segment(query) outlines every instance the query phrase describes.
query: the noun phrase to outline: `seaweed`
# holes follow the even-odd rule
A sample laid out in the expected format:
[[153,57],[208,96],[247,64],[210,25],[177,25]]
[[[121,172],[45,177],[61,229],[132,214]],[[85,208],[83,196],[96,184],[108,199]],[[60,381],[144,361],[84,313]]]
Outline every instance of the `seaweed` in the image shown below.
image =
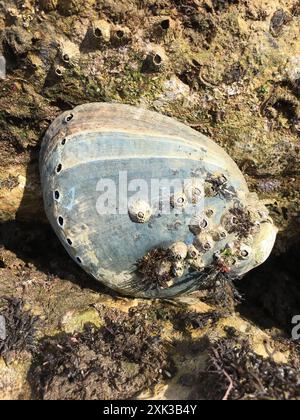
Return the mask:
[[234,217],[234,223],[231,228],[230,227],[229,233],[236,233],[239,238],[240,239],[247,238],[251,232],[251,231],[255,226],[255,225],[252,221],[250,212],[246,209],[241,207],[237,207],[229,210],[230,214]]
[[249,342],[246,340],[240,342],[234,338],[224,338],[217,342],[213,343],[209,346],[209,362],[207,371],[200,375],[200,381],[204,391],[206,399],[213,400],[300,400],[300,387],[299,358],[290,363],[284,364],[278,364],[271,357],[267,358],[258,355],[251,350]]
[[43,339],[39,344],[35,359],[28,376],[34,397],[38,399],[66,399],[74,400],[83,399],[87,400],[96,399],[123,399],[132,398],[139,392],[159,382],[173,370],[172,362],[167,353],[166,343],[160,337],[158,323],[149,323],[140,315],[140,309],[130,310],[128,315],[113,310],[106,314],[104,327],[96,328],[91,324],[86,325],[83,332],[72,335],[64,333]]
[[221,313],[214,311],[209,312],[205,313],[201,313],[194,311],[188,311],[190,312],[185,311],[179,312],[173,320],[174,328],[180,331],[184,331],[188,329],[192,329],[194,330],[199,328],[203,328],[210,324],[211,326],[216,324],[222,317]]
[[238,279],[230,273],[224,273],[220,272],[217,268],[213,268],[211,275],[207,279],[205,286],[207,291],[207,295],[202,299],[207,303],[227,310],[233,312],[235,307],[242,302],[242,296],[238,291],[234,283]]
[[5,303],[5,307],[1,310],[0,314],[4,322],[2,338],[0,336],[0,356],[5,357],[11,352],[19,353],[25,351],[33,352],[35,350],[36,342],[35,333],[36,335],[36,324],[39,318],[33,315],[29,311],[25,311],[23,303],[21,299],[16,298],[0,297]]
[[211,188],[214,193],[214,194],[218,195],[226,200],[228,200],[237,195],[236,191],[235,191],[234,187],[228,185],[228,181],[226,177],[223,175],[217,176],[211,175],[207,178],[207,182],[211,187]]
[[142,283],[142,287],[146,290],[160,289],[168,287],[168,283],[172,278],[171,274],[171,270],[165,272],[161,274],[158,270],[159,264],[166,261],[170,258],[170,251],[161,248],[157,249],[153,249],[146,255],[137,263],[137,271],[143,275]]

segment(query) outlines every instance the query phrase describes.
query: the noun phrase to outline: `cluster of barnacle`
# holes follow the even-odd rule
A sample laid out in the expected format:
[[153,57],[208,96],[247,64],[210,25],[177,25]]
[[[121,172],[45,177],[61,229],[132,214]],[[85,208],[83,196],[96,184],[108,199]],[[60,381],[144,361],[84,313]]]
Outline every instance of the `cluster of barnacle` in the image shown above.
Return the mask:
[[169,248],[170,254],[170,258],[172,262],[172,273],[174,277],[181,277],[187,267],[191,267],[198,271],[203,270],[205,266],[204,262],[202,258],[200,250],[193,245],[187,245],[183,242],[178,242],[174,244]]
[[131,33],[128,27],[118,25],[114,25],[103,19],[100,19],[93,22],[87,33],[86,38],[86,42],[89,42],[91,47],[97,48],[101,48],[101,46],[105,46],[110,43],[114,46],[121,46],[126,44],[130,42],[131,37]]
[[[127,19],[113,19],[102,3],[98,10],[95,6],[95,1],[91,0],[85,2],[81,0],[38,0],[31,3],[30,12],[33,20],[30,24],[30,31],[23,25],[18,25],[18,19],[14,19],[14,25],[5,30],[4,41],[6,37],[10,50],[16,51],[16,57],[22,61],[23,68],[30,72],[37,82],[47,86],[57,83],[60,79],[64,80],[70,75],[75,76],[79,73],[69,71],[80,63],[84,66],[85,60],[84,54],[99,51],[107,53],[109,48],[118,48],[133,44],[132,52],[138,51],[141,73],[158,73],[166,70],[170,61],[164,48],[159,44],[173,37],[177,32],[175,21],[169,16],[164,15],[151,17],[145,24],[151,30],[147,31],[147,39],[140,40],[141,31],[137,30],[133,23],[138,15],[139,8],[135,14]],[[88,24],[76,22],[73,32],[74,37],[64,36],[70,31],[64,28],[59,36],[56,29],[50,27],[56,10],[62,16],[73,16],[83,14],[91,20]],[[21,12],[15,8],[16,13],[23,18],[25,14],[24,8],[20,6]],[[46,20],[44,27],[37,24]],[[70,20],[66,20],[66,25],[73,24]],[[51,37],[51,28],[54,33]],[[60,22],[58,28],[62,28]],[[88,12],[85,6],[89,7]],[[19,30],[24,32],[19,34]]]
[[204,197],[204,191],[203,182],[199,179],[195,178],[189,182],[186,182],[183,191],[176,191],[170,198],[170,203],[172,208],[177,209],[185,208],[187,204],[197,205]]
[[191,267],[198,271],[202,271],[205,267],[205,266],[200,253],[194,245],[187,245],[183,242],[176,242],[167,249],[153,249],[139,261],[137,267],[138,271],[142,276],[145,288],[158,288],[163,289],[171,287],[174,283],[174,279],[177,278],[182,277],[186,268]]
[[[253,200],[249,196],[249,201],[246,206],[238,199],[236,191],[229,183],[225,175],[209,174],[204,182],[196,178],[189,182],[182,191],[171,196],[171,206],[176,210],[184,210],[188,204],[196,205],[206,197],[210,198],[219,195],[225,202],[229,199],[231,203],[219,221],[214,220],[216,216],[216,210],[212,207],[208,207],[192,216],[188,227],[194,239],[187,244],[180,241],[172,244],[162,258],[158,258],[155,253],[156,261],[148,257],[143,262],[148,268],[143,274],[151,272],[151,276],[161,288],[169,287],[174,284],[174,279],[182,277],[187,270],[201,273],[210,265],[218,272],[228,274],[237,263],[251,259],[254,236],[258,234],[261,224],[269,221],[269,215],[265,206],[258,203],[253,195]],[[129,216],[134,223],[145,223],[150,220],[152,213],[150,206],[145,202],[140,200],[129,205]],[[150,267],[146,264],[146,260],[151,262]]]
[[[127,44],[130,40],[130,33],[129,28],[113,25],[102,19],[93,22],[87,31],[85,38],[83,42],[83,47],[86,46],[88,50],[96,50],[107,46],[109,43],[114,46],[121,46]],[[80,47],[76,44],[67,39],[57,41],[57,56],[55,62],[55,73],[57,77],[62,77],[66,69],[78,65],[80,58]]]
[[254,236],[259,232],[261,224],[269,221],[269,215],[266,208],[258,203],[254,206],[244,206],[240,203],[229,210],[223,217],[221,223],[228,235],[234,234],[235,240],[226,244],[226,246],[220,251],[215,253],[214,257],[216,264],[223,273],[228,273],[231,269],[240,260],[246,260],[250,258],[252,253],[252,245]]
[[[33,22],[30,23],[30,30],[24,30],[22,37],[33,34],[35,39],[26,39],[17,58],[22,62],[22,67],[31,78],[42,87],[47,88],[68,80],[68,88],[74,84],[80,88],[82,83],[86,87],[86,77],[95,76],[96,81],[91,80],[91,97],[95,97],[93,87],[108,77],[107,73],[117,75],[111,78],[112,83],[110,88],[103,87],[104,97],[107,91],[109,98],[122,95],[124,84],[119,90],[119,84],[123,76],[131,75],[131,68],[138,69],[141,74],[148,74],[165,73],[171,65],[173,52],[169,56],[168,47],[173,38],[180,37],[179,32],[185,27],[178,20],[166,15],[167,9],[159,15],[149,12],[153,15],[146,20],[145,10],[141,8],[140,3],[134,5],[134,12],[122,19],[117,12],[115,16],[109,8],[118,8],[118,5],[114,6],[112,1],[100,1],[97,8],[94,0],[81,1],[83,0],[38,0],[30,2]],[[144,30],[140,30],[134,23],[143,12],[145,16],[138,22]],[[18,32],[19,22],[18,21],[4,32],[10,30]],[[111,71],[111,65],[115,62],[119,64],[120,71]],[[21,7],[15,11],[23,16],[25,12]],[[53,29],[59,36],[49,37]],[[198,68],[194,68],[196,76],[192,79],[197,80]],[[83,18],[75,22],[75,14]],[[57,28],[54,24],[54,19],[58,15]],[[124,55],[121,46],[129,49]],[[66,16],[65,22],[61,21],[61,16]],[[11,64],[15,68],[16,60]],[[20,46],[15,42],[17,50]],[[80,83],[76,83],[75,79],[79,79]],[[8,43],[15,43],[9,39]],[[128,89],[131,93],[135,89]],[[104,54],[100,57],[99,51]],[[16,48],[13,44],[11,50]],[[90,54],[95,52],[95,57]]]
[[251,256],[253,239],[260,229],[261,223],[268,222],[269,218],[268,212],[263,205],[247,206],[235,203],[222,217],[221,222],[218,226],[212,226],[211,218],[214,214],[214,210],[209,208],[201,214],[194,215],[191,220],[189,228],[194,236],[193,245],[187,245],[181,242],[173,244],[170,248],[170,253],[174,258],[173,270],[172,274],[176,277],[182,276],[186,268],[191,268],[201,272],[206,266],[203,258],[205,254],[213,251],[217,243],[226,241],[224,247],[213,253],[213,264],[221,273],[229,273],[238,261],[248,260]]
[[[191,269],[200,273],[204,271],[206,267],[204,259],[205,254],[213,250],[215,242],[227,239],[228,233],[224,227],[220,226],[212,232],[207,232],[202,228],[195,238],[193,244],[188,245],[183,242],[177,242],[171,245],[168,250],[168,260],[160,261],[158,265],[158,270],[168,274],[169,282],[165,285],[169,286],[173,284],[175,278],[182,277],[186,269]],[[226,274],[230,272],[232,267],[235,266],[238,260],[246,260],[250,258],[252,251],[250,244],[251,241],[246,241],[237,240],[231,243],[228,243],[219,251],[214,252],[212,265],[219,271]],[[202,218],[202,225],[206,219]],[[194,230],[194,224],[191,228]]]

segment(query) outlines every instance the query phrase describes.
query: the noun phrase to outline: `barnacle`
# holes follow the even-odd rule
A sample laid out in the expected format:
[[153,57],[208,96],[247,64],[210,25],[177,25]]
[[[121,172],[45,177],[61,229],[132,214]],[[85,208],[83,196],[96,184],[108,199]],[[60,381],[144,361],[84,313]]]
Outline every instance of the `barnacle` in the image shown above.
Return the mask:
[[197,259],[200,255],[199,251],[198,250],[194,245],[189,245],[188,248],[188,258],[192,260],[193,260]]
[[212,236],[215,241],[221,241],[225,240],[228,236],[228,234],[226,230],[221,226],[220,226],[215,230],[213,231]]
[[205,268],[205,264],[202,257],[200,256],[198,256],[198,257],[191,260],[190,262],[190,266],[195,269],[199,271],[201,271]]
[[188,248],[186,244],[183,242],[179,242],[172,244],[169,249],[170,253],[175,260],[180,261],[184,260],[187,256],[188,252]]
[[80,51],[78,46],[72,42],[68,40],[60,40],[58,44],[59,55],[62,62],[68,65],[72,65],[73,66],[78,64],[80,57]]
[[185,269],[184,271],[184,266],[181,262],[177,262],[173,264],[172,272],[175,278],[176,277],[182,277],[184,273]]
[[130,30],[126,27],[118,26],[116,26],[112,28],[111,34],[111,38],[113,45],[118,46],[126,45],[130,40],[131,36],[131,34]]
[[202,181],[196,178],[195,178],[185,184],[184,192],[186,196],[188,201],[192,204],[196,204],[200,202],[200,200],[203,200],[204,194],[204,186]]
[[214,241],[211,235],[206,233],[200,233],[200,234],[196,236],[194,243],[195,247],[202,253],[204,253],[208,252],[212,249],[214,245]]
[[210,226],[209,221],[207,217],[200,214],[201,215],[196,214],[198,215],[193,216],[190,222],[189,229],[190,227],[190,231],[196,235],[200,233],[201,232],[208,230]]
[[150,46],[148,49],[146,58],[145,59],[142,67],[142,71],[146,73],[156,73],[161,71],[166,65],[168,60],[165,52],[163,48],[159,46]]
[[171,196],[170,202],[172,207],[177,209],[184,208],[187,204],[188,201],[186,195],[183,193],[185,192],[177,192]]
[[111,25],[106,21],[102,19],[101,20],[95,21],[93,22],[92,29],[94,38],[99,42],[103,41],[105,42],[109,42],[111,37]]
[[150,219],[152,212],[151,208],[148,202],[144,200],[137,200],[132,202],[129,206],[129,210],[128,210],[131,220],[137,223],[146,223]]

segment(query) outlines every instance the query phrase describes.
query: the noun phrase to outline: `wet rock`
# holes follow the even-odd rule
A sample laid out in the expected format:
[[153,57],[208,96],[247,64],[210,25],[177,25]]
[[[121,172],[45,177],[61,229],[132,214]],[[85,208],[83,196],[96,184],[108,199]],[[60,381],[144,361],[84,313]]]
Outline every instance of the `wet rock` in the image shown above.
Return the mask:
[[13,54],[17,58],[23,56],[29,52],[32,47],[32,35],[26,30],[19,27],[10,27],[5,33],[5,45],[9,52]]

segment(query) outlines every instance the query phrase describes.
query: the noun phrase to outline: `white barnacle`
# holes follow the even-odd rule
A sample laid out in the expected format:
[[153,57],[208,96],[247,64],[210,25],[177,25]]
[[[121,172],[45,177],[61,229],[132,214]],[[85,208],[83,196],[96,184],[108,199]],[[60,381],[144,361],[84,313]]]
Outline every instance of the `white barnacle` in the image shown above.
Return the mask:
[[184,208],[187,204],[187,200],[188,202],[186,195],[182,192],[175,192],[171,197],[171,198],[170,202],[172,207],[177,209]]
[[196,235],[203,231],[207,231],[208,230],[210,225],[208,220],[205,216],[201,215],[194,215],[191,220],[189,225],[190,231]]
[[152,210],[148,202],[144,200],[137,200],[132,202],[129,206],[128,210],[129,216],[132,221],[136,223],[145,223],[149,221],[151,217],[152,213]]
[[261,228],[261,223],[259,221],[255,221],[254,223],[253,221],[253,225],[250,230],[250,234],[255,236],[256,235],[258,234]]
[[212,250],[214,245],[214,241],[211,235],[207,233],[200,233],[200,234],[196,236],[194,243],[195,247],[202,253],[204,253],[208,252]]
[[204,192],[206,197],[215,197],[217,194],[217,192],[214,187],[213,184],[207,181],[206,181],[204,185]]
[[157,274],[159,277],[163,277],[169,275],[172,267],[171,262],[166,260],[162,260],[158,265],[156,270]]
[[201,256],[198,256],[198,257],[190,261],[190,263],[191,267],[192,267],[198,271],[202,271],[205,267],[205,264]]
[[232,230],[239,222],[238,218],[233,214],[229,213],[225,213],[227,214],[224,214],[221,220],[221,224],[222,226],[226,231],[230,233]]
[[64,76],[65,72],[65,68],[61,66],[56,66],[54,71],[55,71],[56,76],[60,78],[62,78]]
[[183,266],[182,262],[175,262],[172,268],[172,273],[174,277],[178,277],[178,278],[183,276],[184,272],[184,264]]
[[228,234],[226,230],[221,226],[220,226],[214,230],[212,234],[213,238],[216,242],[224,240],[228,237]]
[[198,250],[194,245],[189,245],[188,248],[188,258],[192,260],[193,260],[197,259],[200,255],[199,251]]
[[212,208],[207,208],[205,211],[206,216],[209,218],[213,217],[215,214],[215,210]]
[[187,245],[183,242],[177,242],[172,245],[169,248],[172,258],[174,258],[174,260],[181,261],[182,261],[186,258],[188,253],[188,249]]
[[185,183],[185,185],[184,192],[186,196],[189,203],[194,204],[194,205],[199,203],[204,197],[204,187],[203,182],[199,179],[193,179]]
[[60,40],[58,44],[58,48],[60,59],[66,64],[68,64],[74,66],[78,64],[80,57],[80,51],[78,46],[69,40]]
[[106,21],[102,19],[95,21],[93,23],[92,29],[94,38],[105,41],[105,42],[109,42],[111,37],[111,25]]
[[252,253],[252,248],[245,244],[241,244],[240,247],[239,251],[239,255],[238,255],[241,259],[245,260],[249,259]]

